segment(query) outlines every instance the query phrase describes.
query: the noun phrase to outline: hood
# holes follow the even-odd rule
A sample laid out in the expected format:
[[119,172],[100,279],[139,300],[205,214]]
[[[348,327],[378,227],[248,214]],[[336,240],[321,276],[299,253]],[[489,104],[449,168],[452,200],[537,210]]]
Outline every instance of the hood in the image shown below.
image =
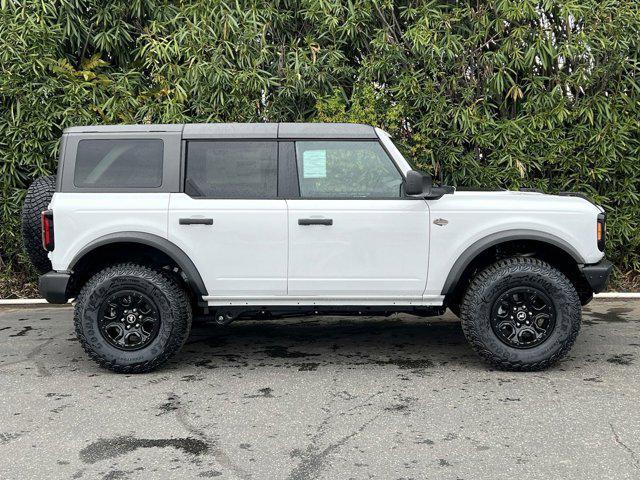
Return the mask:
[[604,211],[601,207],[593,203],[584,196],[572,193],[566,193],[555,195],[532,191],[517,191],[504,190],[500,191],[456,191],[452,194],[443,196],[440,200],[435,201],[432,205],[437,209],[441,201],[448,206],[456,204],[460,207],[464,205],[473,210],[511,211],[515,210],[540,212],[549,211],[557,212],[594,213],[600,213]]

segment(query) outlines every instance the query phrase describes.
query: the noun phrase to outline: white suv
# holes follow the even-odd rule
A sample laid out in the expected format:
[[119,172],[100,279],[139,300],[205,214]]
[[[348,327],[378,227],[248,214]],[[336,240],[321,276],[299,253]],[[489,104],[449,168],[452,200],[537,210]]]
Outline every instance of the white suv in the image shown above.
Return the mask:
[[[275,123],[271,124],[201,124],[74,127],[64,130],[57,179],[40,179],[30,188],[23,212],[25,245],[41,272],[40,291],[50,302],[61,303],[75,297],[75,328],[83,347],[98,364],[118,372],[143,372],[159,366],[180,349],[188,336],[193,314],[209,315],[221,324],[239,318],[271,318],[286,315],[385,315],[400,311],[422,316],[439,315],[448,307],[461,318],[464,333],[477,353],[497,367],[527,371],[549,366],[568,352],[580,329],[581,307],[604,287],[612,267],[603,255],[605,230],[603,210],[578,194],[547,195],[530,191],[460,192],[445,186],[432,186],[431,177],[413,170],[384,131],[362,124]],[[44,249],[34,248],[34,230],[41,212]]]

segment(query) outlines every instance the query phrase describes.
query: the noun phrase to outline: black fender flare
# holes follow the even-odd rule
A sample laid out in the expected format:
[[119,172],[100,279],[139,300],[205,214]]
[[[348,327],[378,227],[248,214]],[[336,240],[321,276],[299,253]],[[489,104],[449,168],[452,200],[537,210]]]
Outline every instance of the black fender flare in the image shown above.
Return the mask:
[[445,282],[441,295],[447,295],[453,293],[459,280],[466,269],[477,256],[487,249],[498,244],[516,240],[531,240],[549,244],[559,248],[574,259],[578,265],[583,265],[585,261],[581,254],[570,244],[558,236],[545,232],[533,230],[521,229],[512,229],[491,234],[478,240],[471,245],[460,255],[451,268]]
[[94,240],[88,244],[77,253],[69,264],[69,270],[72,271],[79,261],[88,254],[96,249],[109,244],[120,243],[135,243],[152,247],[164,253],[172,259],[185,274],[190,287],[200,296],[208,296],[207,290],[200,274],[197,268],[193,262],[185,252],[173,243],[166,239],[157,235],[143,232],[125,231],[105,235]]

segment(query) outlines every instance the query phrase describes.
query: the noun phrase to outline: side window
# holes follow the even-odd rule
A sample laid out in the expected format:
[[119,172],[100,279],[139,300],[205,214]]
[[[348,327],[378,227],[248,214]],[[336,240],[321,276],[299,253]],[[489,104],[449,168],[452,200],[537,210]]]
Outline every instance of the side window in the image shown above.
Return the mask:
[[78,142],[75,166],[74,183],[75,187],[90,188],[153,188],[162,186],[163,164],[163,141],[159,139],[89,139]]
[[195,197],[222,198],[271,198],[277,196],[277,142],[273,141],[190,141],[187,145],[185,193]]
[[401,196],[402,177],[389,157],[379,143],[374,141],[300,141],[295,144],[301,198],[397,198]]

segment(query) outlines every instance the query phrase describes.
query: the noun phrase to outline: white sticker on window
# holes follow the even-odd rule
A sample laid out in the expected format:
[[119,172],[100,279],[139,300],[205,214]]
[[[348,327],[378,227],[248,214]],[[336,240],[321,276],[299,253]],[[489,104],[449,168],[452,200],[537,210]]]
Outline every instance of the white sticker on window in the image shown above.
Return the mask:
[[326,178],[326,150],[308,150],[303,152],[303,178]]

